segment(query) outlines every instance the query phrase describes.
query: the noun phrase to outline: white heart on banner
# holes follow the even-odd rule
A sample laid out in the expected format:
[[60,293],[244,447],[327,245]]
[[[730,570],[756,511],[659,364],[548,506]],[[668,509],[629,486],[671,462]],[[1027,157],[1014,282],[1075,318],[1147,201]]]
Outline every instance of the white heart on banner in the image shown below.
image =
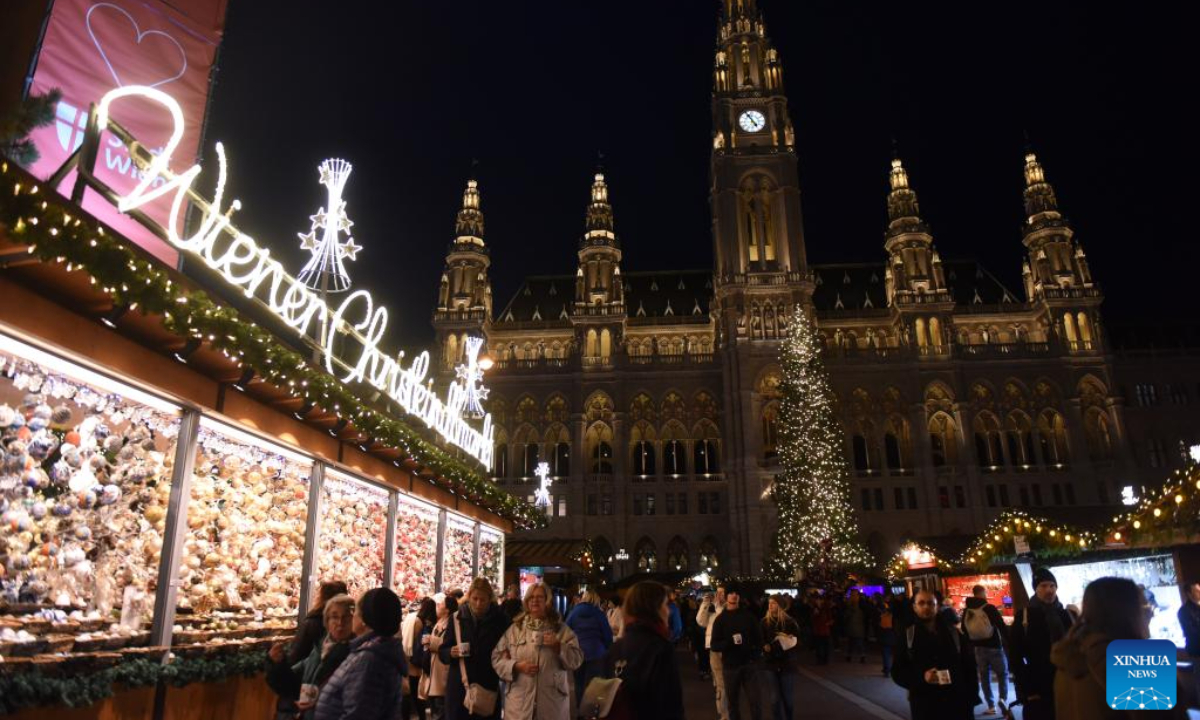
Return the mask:
[[[88,32],[96,48],[118,87],[124,87],[125,84],[93,28],[93,23],[122,22],[111,10],[123,17],[133,31],[133,41],[140,47],[145,40],[155,43],[168,42],[178,53],[181,64],[176,74],[155,81],[135,79],[130,84],[142,85],[156,87],[169,83],[182,77],[187,69],[187,58],[182,46],[167,33],[159,30],[149,30],[143,31],[132,16],[122,8],[111,3],[97,3],[87,10],[86,21]],[[101,10],[106,12],[96,13]]]

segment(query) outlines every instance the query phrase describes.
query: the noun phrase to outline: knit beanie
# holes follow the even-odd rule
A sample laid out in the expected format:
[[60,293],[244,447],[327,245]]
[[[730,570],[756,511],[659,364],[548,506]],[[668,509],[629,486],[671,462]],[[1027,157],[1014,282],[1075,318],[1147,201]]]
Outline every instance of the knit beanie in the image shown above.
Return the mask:
[[1050,571],[1049,569],[1043,567],[1036,570],[1033,575],[1033,586],[1035,590],[1042,582],[1049,582],[1054,583],[1057,587],[1057,581],[1054,575]]
[[393,636],[399,631],[403,613],[403,606],[398,596],[388,588],[375,588],[364,593],[359,600],[358,605],[364,623],[378,634],[385,636]]

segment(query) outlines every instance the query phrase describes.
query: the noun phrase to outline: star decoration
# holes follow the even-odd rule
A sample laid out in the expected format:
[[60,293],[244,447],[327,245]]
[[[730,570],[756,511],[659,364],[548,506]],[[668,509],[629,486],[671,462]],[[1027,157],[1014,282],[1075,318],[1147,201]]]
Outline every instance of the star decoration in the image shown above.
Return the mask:
[[326,227],[328,216],[324,208],[320,208],[317,214],[310,216],[310,220],[312,223],[314,228],[322,228]]
[[302,242],[301,247],[303,250],[314,251],[318,248],[318,241],[314,231],[310,231],[309,233],[297,233]]
[[353,238],[348,238],[346,243],[340,246],[340,252],[342,257],[347,257],[351,260],[356,260],[356,253],[363,248],[354,242]]

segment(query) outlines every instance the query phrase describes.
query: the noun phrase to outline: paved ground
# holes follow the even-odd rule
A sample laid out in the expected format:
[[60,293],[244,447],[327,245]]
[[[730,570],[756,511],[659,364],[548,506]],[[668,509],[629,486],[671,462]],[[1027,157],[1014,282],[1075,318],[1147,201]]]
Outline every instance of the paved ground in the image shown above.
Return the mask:
[[[816,666],[807,657],[798,679],[795,720],[911,720],[904,690],[882,675],[879,655],[873,655],[863,664],[836,659],[828,666]],[[687,720],[717,720],[712,683],[701,679],[692,655],[686,651],[681,651],[679,656],[684,687]],[[742,720],[751,720],[748,703],[743,702]],[[978,719],[997,718],[983,714],[984,705],[976,707]]]

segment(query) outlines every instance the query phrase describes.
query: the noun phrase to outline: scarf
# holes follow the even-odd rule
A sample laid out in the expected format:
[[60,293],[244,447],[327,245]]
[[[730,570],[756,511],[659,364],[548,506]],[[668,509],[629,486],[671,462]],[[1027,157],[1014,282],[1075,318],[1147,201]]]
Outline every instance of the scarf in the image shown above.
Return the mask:
[[1063,624],[1062,615],[1063,606],[1057,599],[1052,603],[1045,603],[1035,596],[1029,600],[1029,607],[1040,608],[1045,619],[1051,644],[1059,641],[1066,635],[1067,627]]
[[643,627],[659,635],[665,640],[670,641],[670,635],[669,630],[666,625],[657,618],[653,620],[633,619],[630,623],[627,619],[627,626]]

